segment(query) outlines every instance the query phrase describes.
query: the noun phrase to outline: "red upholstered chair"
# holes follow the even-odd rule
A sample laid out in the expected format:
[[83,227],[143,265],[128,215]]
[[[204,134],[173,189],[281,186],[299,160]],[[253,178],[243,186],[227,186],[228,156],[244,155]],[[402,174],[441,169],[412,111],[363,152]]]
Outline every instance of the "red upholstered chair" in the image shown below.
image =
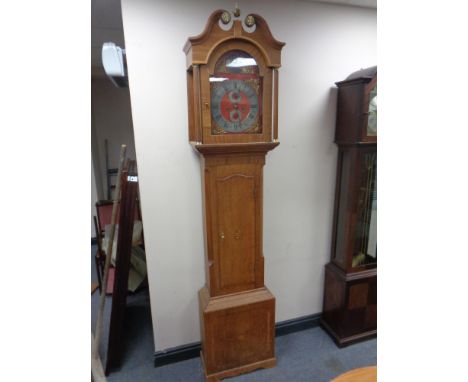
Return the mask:
[[[111,223],[112,212],[113,206],[113,201],[107,200],[101,200],[96,202],[97,221],[100,234],[102,239],[104,237],[104,233],[105,227]],[[118,225],[119,217],[119,207],[117,210],[116,223]]]

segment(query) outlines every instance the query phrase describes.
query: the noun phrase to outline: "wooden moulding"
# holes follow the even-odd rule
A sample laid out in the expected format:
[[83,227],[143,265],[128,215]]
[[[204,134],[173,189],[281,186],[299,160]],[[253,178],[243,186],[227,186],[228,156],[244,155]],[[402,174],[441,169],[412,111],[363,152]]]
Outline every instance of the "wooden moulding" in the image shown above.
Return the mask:
[[208,289],[204,286],[199,293],[199,297],[202,331],[202,346],[201,357],[206,381],[210,382],[252,371],[259,368],[275,367],[276,361],[274,350],[275,340],[275,298],[266,287],[217,297],[210,297]]
[[226,144],[222,145],[216,144],[198,144],[195,142],[189,142],[195,150],[201,154],[222,154],[245,153],[264,153],[272,150],[280,144],[279,142],[251,143],[246,143]]
[[216,10],[210,16],[204,30],[200,35],[189,38],[184,46],[183,51],[185,52],[187,61],[187,69],[196,64],[207,64],[209,58],[213,50],[222,42],[231,39],[243,39],[253,44],[262,51],[268,66],[277,68],[281,66],[281,50],[285,43],[279,41],[274,38],[265,20],[260,15],[252,14],[256,22],[256,28],[254,32],[246,32],[243,28],[240,20],[234,20],[231,28],[227,31],[220,28],[218,24],[220,17],[224,10]]
[[273,78],[274,85],[273,100],[274,104],[273,109],[273,141],[276,142],[278,141],[278,89],[279,81],[278,70],[274,69],[273,73],[274,79]]

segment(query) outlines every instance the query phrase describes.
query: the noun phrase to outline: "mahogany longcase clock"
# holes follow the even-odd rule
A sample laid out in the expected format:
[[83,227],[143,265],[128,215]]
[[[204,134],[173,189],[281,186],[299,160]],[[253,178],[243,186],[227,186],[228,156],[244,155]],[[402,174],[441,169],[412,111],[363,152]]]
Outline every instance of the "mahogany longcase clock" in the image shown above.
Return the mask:
[[335,142],[338,146],[338,158],[331,260],[325,267],[325,281],[322,324],[338,345],[343,346],[359,340],[376,336],[377,330],[377,164],[377,67],[371,67],[353,73],[344,80],[336,83],[338,87],[338,97]]
[[275,298],[264,284],[264,260],[262,247],[263,169],[266,153],[277,146],[278,71],[283,43],[274,39],[265,20],[260,15],[250,14],[243,20],[233,18],[229,12],[219,9],[210,16],[203,32],[198,36],[189,38],[184,47],[186,56],[189,124],[189,140],[192,146],[201,156],[204,215],[206,285],[199,292],[202,350],[201,355],[206,381],[215,381],[259,368],[272,367],[276,364],[274,348],[275,318]]

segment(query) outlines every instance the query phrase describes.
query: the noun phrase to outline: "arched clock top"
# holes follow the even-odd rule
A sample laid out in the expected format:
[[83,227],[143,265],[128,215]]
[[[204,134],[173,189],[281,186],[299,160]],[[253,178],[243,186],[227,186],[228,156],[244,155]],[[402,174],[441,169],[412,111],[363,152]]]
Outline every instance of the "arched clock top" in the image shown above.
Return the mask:
[[274,38],[265,20],[260,15],[254,14],[249,15],[249,20],[254,20],[255,24],[255,30],[251,32],[244,30],[241,20],[234,20],[230,29],[226,30],[222,29],[219,24],[222,14],[228,11],[222,10],[217,10],[211,14],[203,32],[197,36],[191,37],[188,39],[183,49],[186,55],[187,70],[194,65],[200,65],[207,64],[211,55],[219,45],[229,40],[244,40],[254,45],[263,55],[267,66],[277,68],[281,67],[281,50],[285,43],[279,41]]
[[347,80],[351,80],[360,78],[365,79],[371,79],[375,76],[377,75],[377,66],[372,66],[372,67],[361,69],[350,74],[346,79]]
[[347,86],[352,85],[358,83],[363,83],[376,82],[377,74],[377,66],[372,66],[372,67],[361,69],[350,74],[345,80],[336,82],[335,84],[340,87],[343,86]]
[[336,82],[338,89],[336,129],[335,134],[335,141],[337,144],[364,145],[376,145],[377,141],[377,65],[353,72],[342,81]]
[[268,66],[265,60],[264,56],[257,46],[250,43],[246,41],[240,41],[228,40],[223,42],[216,46],[209,58],[207,64],[208,73],[212,74],[215,72],[215,68],[218,64],[220,59],[227,54],[229,54],[229,52],[238,51],[242,52],[252,57],[255,61],[255,65],[258,65],[259,73],[261,76],[265,76],[265,70]]

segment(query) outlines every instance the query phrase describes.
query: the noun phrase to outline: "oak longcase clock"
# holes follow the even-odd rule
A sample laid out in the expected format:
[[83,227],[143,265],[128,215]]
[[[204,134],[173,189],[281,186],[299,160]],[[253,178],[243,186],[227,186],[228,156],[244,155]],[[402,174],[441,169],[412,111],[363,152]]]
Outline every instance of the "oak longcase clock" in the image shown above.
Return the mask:
[[217,10],[210,16],[204,30],[200,35],[189,38],[185,46],[187,73],[189,140],[192,146],[201,156],[203,192],[206,284],[199,292],[202,350],[201,355],[206,381],[215,381],[259,368],[275,366],[276,362],[274,347],[275,313],[275,298],[264,284],[264,261],[262,245],[263,169],[266,153],[278,146],[278,71],[283,44],[273,37],[265,20],[259,15],[251,14],[242,20],[223,10]]
[[353,73],[344,80],[336,83],[338,87],[338,97],[335,142],[338,146],[338,156],[331,261],[325,266],[325,281],[322,324],[338,345],[343,346],[359,340],[376,336],[377,332],[377,111],[377,67],[371,67]]

